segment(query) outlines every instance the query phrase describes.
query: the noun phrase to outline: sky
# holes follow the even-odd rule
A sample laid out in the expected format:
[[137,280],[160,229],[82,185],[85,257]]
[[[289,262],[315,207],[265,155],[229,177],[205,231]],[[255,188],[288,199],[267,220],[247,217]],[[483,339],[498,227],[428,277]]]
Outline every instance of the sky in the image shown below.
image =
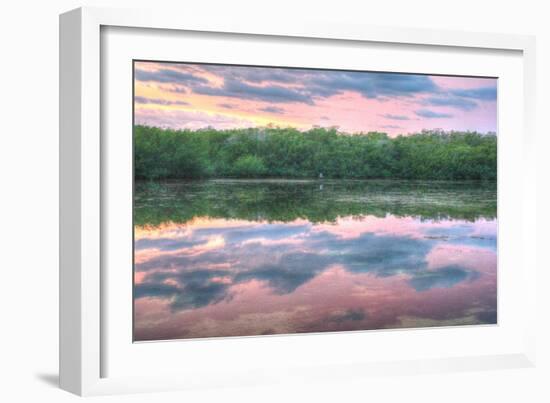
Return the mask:
[[304,131],[314,127],[337,127],[339,131],[350,133],[376,131],[387,132],[390,136],[411,134],[426,129],[473,131],[484,133],[497,131],[497,79],[433,75],[330,70],[181,63],[141,62],[134,63],[134,87],[135,123],[165,128],[193,130],[210,127],[221,129],[274,126],[279,127],[293,127]]

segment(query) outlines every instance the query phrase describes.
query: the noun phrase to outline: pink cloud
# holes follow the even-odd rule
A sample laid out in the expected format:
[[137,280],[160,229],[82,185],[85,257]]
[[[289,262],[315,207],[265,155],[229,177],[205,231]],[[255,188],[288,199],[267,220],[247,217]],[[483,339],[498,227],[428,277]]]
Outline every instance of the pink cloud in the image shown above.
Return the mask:
[[[496,131],[496,102],[475,91],[496,87],[496,79],[446,76],[398,75],[387,73],[335,72],[320,70],[296,70],[292,69],[143,62],[136,64],[136,70],[145,72],[137,75],[136,96],[143,98],[154,93],[157,105],[151,102],[146,108],[136,108],[136,123],[163,127],[196,129],[210,126],[220,129],[262,126],[269,124],[307,129],[313,126],[336,126],[346,132],[384,131],[392,135],[413,133],[425,129],[466,130],[483,132]],[[189,105],[176,110],[168,110],[161,105],[163,98],[173,100],[176,90],[180,91],[178,101]],[[419,115],[418,110],[428,110],[431,114]],[[403,119],[392,119],[396,115]]]

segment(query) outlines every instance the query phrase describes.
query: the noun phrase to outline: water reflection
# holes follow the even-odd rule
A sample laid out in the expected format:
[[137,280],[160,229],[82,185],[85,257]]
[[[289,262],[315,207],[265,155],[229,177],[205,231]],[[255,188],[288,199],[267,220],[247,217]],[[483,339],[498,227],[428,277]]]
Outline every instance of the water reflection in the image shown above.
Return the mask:
[[135,340],[148,340],[389,328],[490,323],[496,323],[496,192],[492,184],[401,183],[397,182],[323,182],[323,189],[314,181],[204,181],[137,186],[135,203]]

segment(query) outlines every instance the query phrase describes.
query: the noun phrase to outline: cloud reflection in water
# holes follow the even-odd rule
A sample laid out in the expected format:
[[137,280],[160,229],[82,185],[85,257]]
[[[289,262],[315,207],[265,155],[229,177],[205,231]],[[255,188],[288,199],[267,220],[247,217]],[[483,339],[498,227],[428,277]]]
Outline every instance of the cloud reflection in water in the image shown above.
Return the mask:
[[496,323],[496,220],[478,220],[471,222],[456,220],[435,221],[389,216],[344,217],[333,223],[314,224],[300,219],[285,223],[201,218],[200,223],[170,224],[161,229],[148,230],[145,226],[136,231],[135,340],[143,340],[368,329],[461,324]]

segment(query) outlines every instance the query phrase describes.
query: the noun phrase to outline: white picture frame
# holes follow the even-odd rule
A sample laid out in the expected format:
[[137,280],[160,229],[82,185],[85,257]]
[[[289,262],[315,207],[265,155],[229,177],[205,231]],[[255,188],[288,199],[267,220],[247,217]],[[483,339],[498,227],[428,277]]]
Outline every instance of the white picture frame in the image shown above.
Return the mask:
[[[105,45],[101,32],[109,27],[202,33],[252,36],[256,38],[281,38],[298,42],[314,39],[354,43],[376,43],[380,46],[393,45],[433,47],[439,49],[467,49],[481,54],[492,51],[510,51],[520,58],[522,77],[517,84],[522,110],[511,124],[521,125],[515,143],[499,144],[499,184],[508,179],[500,174],[504,161],[515,165],[519,172],[509,182],[522,187],[519,191],[510,185],[509,190],[516,193],[513,206],[503,205],[499,194],[499,211],[515,208],[518,215],[507,229],[521,243],[505,255],[519,263],[521,272],[507,282],[499,283],[500,290],[522,300],[522,310],[527,313],[535,311],[536,267],[535,255],[536,213],[535,206],[536,182],[534,117],[535,85],[535,38],[527,36],[360,26],[338,23],[327,23],[292,25],[275,22],[232,18],[221,22],[168,12],[90,8],[81,8],[61,15],[60,20],[60,384],[62,388],[80,395],[90,395],[236,385],[240,386],[309,379],[343,379],[383,373],[391,375],[415,373],[533,366],[535,361],[535,319],[526,314],[505,333],[506,326],[502,325],[498,337],[514,334],[515,339],[498,350],[470,349],[462,355],[445,346],[436,352],[415,356],[399,356],[377,361],[361,358],[341,362],[329,357],[314,359],[315,348],[334,346],[338,343],[358,343],[363,336],[374,339],[390,338],[400,342],[407,336],[419,343],[433,336],[440,341],[461,339],[471,344],[475,337],[492,337],[492,330],[483,330],[478,334],[471,329],[433,329],[424,331],[380,332],[346,334],[314,335],[229,339],[214,342],[186,341],[187,350],[196,346],[196,351],[185,364],[171,363],[170,370],[154,376],[144,371],[131,374],[126,367],[116,371],[106,370],[106,360],[122,347],[112,342],[105,329],[113,322],[106,319],[112,314],[105,283],[107,262],[104,232],[108,218],[105,213],[108,171],[105,147],[112,147],[101,135],[109,130],[102,108],[103,96],[108,92],[102,79],[102,57]],[[215,360],[213,353],[205,354],[202,349],[220,351],[236,349],[242,353],[257,355],[268,349],[275,352],[274,357],[267,355],[261,372],[247,360],[217,371],[189,372],[189,367],[200,360]],[[161,355],[185,349],[179,343],[163,343],[162,348],[145,352],[132,365],[150,366],[150,354]],[[275,359],[284,350],[304,351],[304,355],[288,361]],[[520,155],[512,156],[507,150],[519,150]],[[119,360],[127,360],[129,355],[120,355]],[[125,354],[135,354],[129,348]]]

